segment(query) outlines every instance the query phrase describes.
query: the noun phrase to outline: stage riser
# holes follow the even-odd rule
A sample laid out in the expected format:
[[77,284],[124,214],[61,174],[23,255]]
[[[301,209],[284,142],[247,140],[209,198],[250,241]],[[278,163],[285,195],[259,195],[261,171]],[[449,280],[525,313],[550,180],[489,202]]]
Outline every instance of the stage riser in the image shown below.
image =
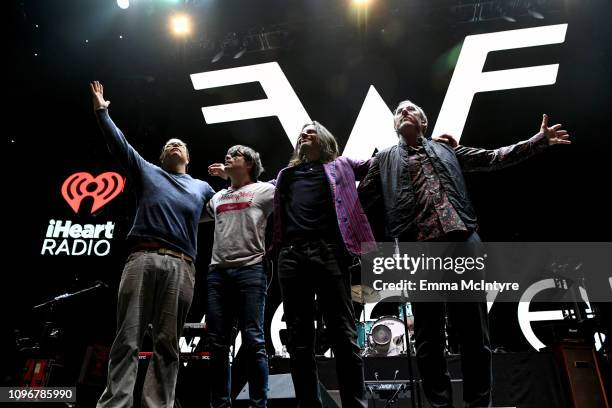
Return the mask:
[[[530,408],[562,408],[569,407],[559,369],[553,353],[544,352],[540,353],[510,353],[493,355],[493,369],[494,379],[493,396],[494,406]],[[182,408],[199,408],[207,405],[209,392],[208,386],[209,380],[208,364],[206,360],[192,362],[186,367],[181,367],[178,380],[176,394]],[[374,381],[376,371],[380,381],[392,380],[396,369],[399,370],[396,379],[401,380],[408,380],[407,365],[408,361],[406,357],[383,358],[364,358],[364,369],[366,381]],[[328,390],[332,400],[338,395],[333,391],[338,390],[334,360],[318,360],[320,380],[323,387]],[[459,402],[461,398],[461,373],[459,356],[449,356],[447,361],[453,384],[454,399]],[[270,375],[289,373],[289,360],[272,358],[270,362]],[[294,407],[295,401],[284,399],[270,398],[269,408]],[[142,385],[148,361],[140,361],[136,389],[137,401],[139,398],[138,391]],[[236,393],[244,386],[245,381],[240,379],[242,372],[234,372],[234,378]],[[396,407],[410,406],[410,398],[400,398]],[[418,368],[413,358],[414,378],[419,378]],[[83,393],[83,396],[92,392],[102,392],[98,389]],[[237,401],[235,407],[240,407],[245,402]],[[376,407],[385,406],[378,399]],[[275,390],[271,388],[270,395],[274,398]],[[425,407],[425,399],[421,397]]]

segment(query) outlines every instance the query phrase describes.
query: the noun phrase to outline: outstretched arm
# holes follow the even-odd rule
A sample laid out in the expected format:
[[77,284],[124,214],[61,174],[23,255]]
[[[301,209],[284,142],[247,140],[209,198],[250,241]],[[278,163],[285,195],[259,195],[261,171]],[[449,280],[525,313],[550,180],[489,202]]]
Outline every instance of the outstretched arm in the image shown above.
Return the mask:
[[93,106],[98,122],[110,151],[120,163],[123,168],[131,174],[139,170],[146,161],[137,152],[127,141],[121,130],[115,124],[110,117],[107,109],[111,102],[104,99],[102,83],[95,81],[90,84],[90,89],[92,94]]
[[377,240],[383,240],[385,236],[385,214],[384,201],[380,176],[380,169],[377,157],[373,157],[369,169],[365,177],[358,186],[358,194],[363,209],[368,219],[373,232]]
[[562,125],[558,123],[548,128],[548,115],[544,114],[539,133],[528,139],[512,145],[491,150],[485,149],[468,147],[459,145],[455,148],[455,152],[464,172],[489,171],[501,169],[518,163],[544,150],[549,146],[557,144],[571,144],[570,137],[567,131],[561,129]]
[[356,181],[361,181],[367,174],[371,164],[372,158],[365,160],[352,159],[344,156],[352,167]]

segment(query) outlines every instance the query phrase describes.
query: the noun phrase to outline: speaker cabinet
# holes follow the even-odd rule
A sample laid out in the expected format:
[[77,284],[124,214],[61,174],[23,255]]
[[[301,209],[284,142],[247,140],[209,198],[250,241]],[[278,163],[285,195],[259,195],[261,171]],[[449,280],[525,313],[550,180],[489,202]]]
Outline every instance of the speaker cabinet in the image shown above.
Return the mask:
[[606,395],[596,354],[592,346],[576,343],[562,342],[556,346],[555,350],[560,367],[567,386],[566,389],[570,403],[573,408],[609,408],[609,404]]

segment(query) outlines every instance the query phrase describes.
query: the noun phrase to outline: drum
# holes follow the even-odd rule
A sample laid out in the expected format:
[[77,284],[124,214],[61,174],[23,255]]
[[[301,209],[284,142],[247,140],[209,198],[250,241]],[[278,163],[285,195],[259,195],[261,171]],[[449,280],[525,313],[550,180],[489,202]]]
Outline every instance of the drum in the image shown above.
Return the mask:
[[375,321],[367,321],[365,322],[356,322],[357,338],[357,343],[359,347],[362,351],[366,349],[367,345],[367,336],[371,329]]
[[395,356],[406,352],[405,327],[402,320],[394,316],[384,316],[375,321],[367,337],[367,348],[366,355],[371,356]]

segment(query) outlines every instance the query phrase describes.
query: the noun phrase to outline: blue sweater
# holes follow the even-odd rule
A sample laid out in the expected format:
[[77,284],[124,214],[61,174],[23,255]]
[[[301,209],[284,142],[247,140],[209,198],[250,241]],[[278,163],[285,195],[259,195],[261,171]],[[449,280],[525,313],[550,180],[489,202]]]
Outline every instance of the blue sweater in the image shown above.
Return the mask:
[[195,259],[197,252],[197,231],[201,213],[206,203],[215,193],[208,183],[194,178],[187,174],[179,174],[171,173],[143,159],[135,149],[128,143],[120,129],[114,124],[109,115],[107,109],[98,109],[96,113],[97,118],[111,152],[116,158],[127,173],[127,177],[131,182],[136,192],[138,205],[133,225],[127,237],[142,238],[151,238],[165,243],[171,248],[184,253]]

